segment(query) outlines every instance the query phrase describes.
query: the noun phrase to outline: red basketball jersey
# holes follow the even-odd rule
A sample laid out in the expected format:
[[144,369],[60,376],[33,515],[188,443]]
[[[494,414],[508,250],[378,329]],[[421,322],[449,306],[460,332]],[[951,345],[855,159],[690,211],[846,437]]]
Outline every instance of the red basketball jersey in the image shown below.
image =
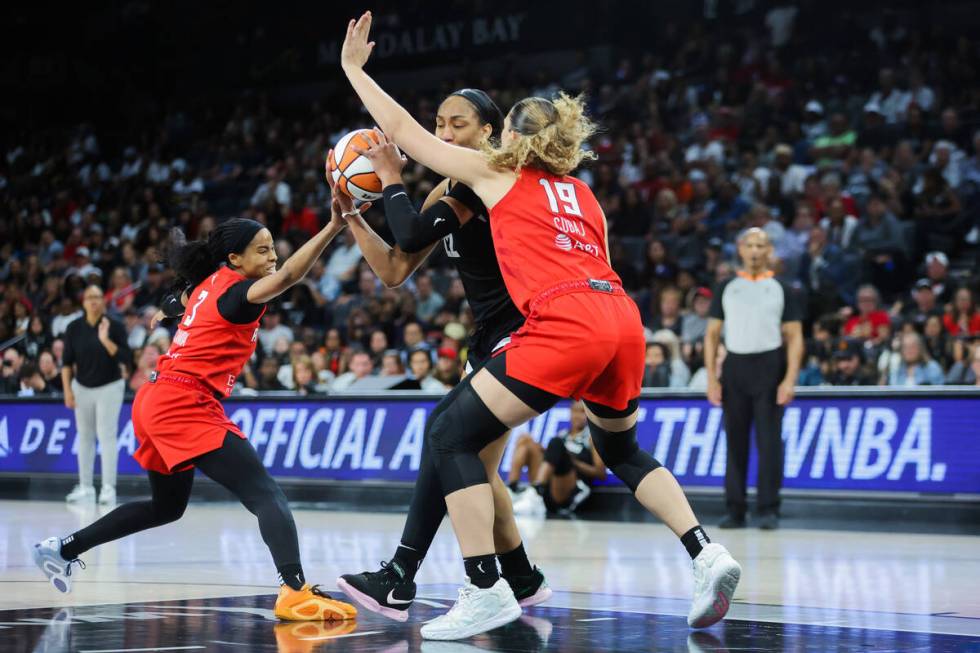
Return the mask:
[[169,351],[158,359],[157,371],[183,374],[196,378],[221,395],[229,395],[241,370],[256,348],[259,320],[245,324],[234,324],[222,317],[217,306],[218,299],[233,285],[246,279],[228,267],[222,267],[196,287],[188,295],[188,303]]
[[563,282],[592,279],[621,283],[607,260],[605,220],[597,200],[589,187],[577,178],[567,176],[559,177],[540,170],[525,168],[521,172],[514,186],[490,211],[490,222],[495,249],[505,283],[513,301],[526,317],[530,311],[530,302],[542,292]]

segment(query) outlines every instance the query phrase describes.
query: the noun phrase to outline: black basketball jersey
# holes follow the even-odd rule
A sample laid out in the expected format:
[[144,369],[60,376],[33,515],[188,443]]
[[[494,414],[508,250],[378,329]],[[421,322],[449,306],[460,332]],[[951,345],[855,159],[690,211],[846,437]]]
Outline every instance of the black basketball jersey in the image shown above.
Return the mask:
[[523,325],[524,318],[509,296],[500,269],[493,244],[487,211],[484,207],[461,228],[443,238],[444,251],[457,270],[466,293],[467,300],[473,312],[476,327],[470,339],[468,360],[475,368],[487,361],[496,344]]

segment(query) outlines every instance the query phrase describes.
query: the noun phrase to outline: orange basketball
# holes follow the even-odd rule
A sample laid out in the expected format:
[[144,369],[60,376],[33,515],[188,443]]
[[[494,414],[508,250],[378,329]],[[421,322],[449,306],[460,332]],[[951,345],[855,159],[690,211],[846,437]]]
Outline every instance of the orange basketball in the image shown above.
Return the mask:
[[382,195],[382,185],[369,159],[357,153],[353,148],[355,146],[365,150],[379,141],[373,130],[359,129],[345,135],[339,140],[328,159],[329,170],[338,189],[354,199],[362,202],[378,200]]

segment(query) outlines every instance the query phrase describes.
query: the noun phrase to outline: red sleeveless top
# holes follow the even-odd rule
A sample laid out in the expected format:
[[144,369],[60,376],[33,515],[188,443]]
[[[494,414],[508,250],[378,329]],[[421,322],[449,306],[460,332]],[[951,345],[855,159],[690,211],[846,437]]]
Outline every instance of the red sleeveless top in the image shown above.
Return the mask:
[[183,374],[199,380],[215,392],[225,396],[229,395],[242,368],[254,352],[257,342],[257,334],[261,317],[247,324],[234,324],[222,317],[217,306],[218,299],[233,285],[246,280],[243,276],[227,267],[222,267],[196,287],[188,295],[188,302],[169,351],[158,359],[157,368],[159,372]]
[[525,316],[529,314],[531,301],[544,291],[562,283],[592,279],[622,284],[607,259],[605,220],[597,200],[589,187],[579,179],[569,176],[555,176],[541,170],[524,168],[512,188],[490,211],[490,223],[498,260],[507,289],[514,302]]

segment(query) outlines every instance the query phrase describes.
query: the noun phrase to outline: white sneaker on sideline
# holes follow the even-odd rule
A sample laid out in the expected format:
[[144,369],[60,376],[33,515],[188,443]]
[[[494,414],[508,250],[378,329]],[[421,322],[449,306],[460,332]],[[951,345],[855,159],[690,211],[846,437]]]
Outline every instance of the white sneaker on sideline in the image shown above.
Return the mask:
[[94,502],[96,498],[96,493],[93,486],[88,486],[76,485],[66,497],[66,501],[70,503]]
[[534,516],[543,516],[547,512],[544,500],[535,487],[528,487],[523,490],[513,502],[513,508],[515,515]]
[[117,501],[116,489],[112,486],[103,485],[99,494],[98,501],[99,504],[104,506],[115,505]]
[[32,551],[32,556],[35,563],[45,575],[54,588],[63,593],[70,593],[72,584],[71,573],[71,564],[78,563],[83,569],[85,564],[78,560],[65,560],[60,553],[61,547],[61,540],[57,537],[50,537],[35,544]]
[[693,603],[688,616],[688,625],[694,628],[706,628],[721,620],[728,612],[732,598],[740,578],[741,568],[725,547],[717,543],[708,543],[693,561],[693,567],[695,586]]
[[458,600],[447,613],[425,623],[421,628],[421,634],[424,639],[437,640],[458,640],[495,629],[518,619],[522,613],[509,584],[501,577],[491,588],[481,589],[471,584],[467,577],[465,585],[459,591]]

